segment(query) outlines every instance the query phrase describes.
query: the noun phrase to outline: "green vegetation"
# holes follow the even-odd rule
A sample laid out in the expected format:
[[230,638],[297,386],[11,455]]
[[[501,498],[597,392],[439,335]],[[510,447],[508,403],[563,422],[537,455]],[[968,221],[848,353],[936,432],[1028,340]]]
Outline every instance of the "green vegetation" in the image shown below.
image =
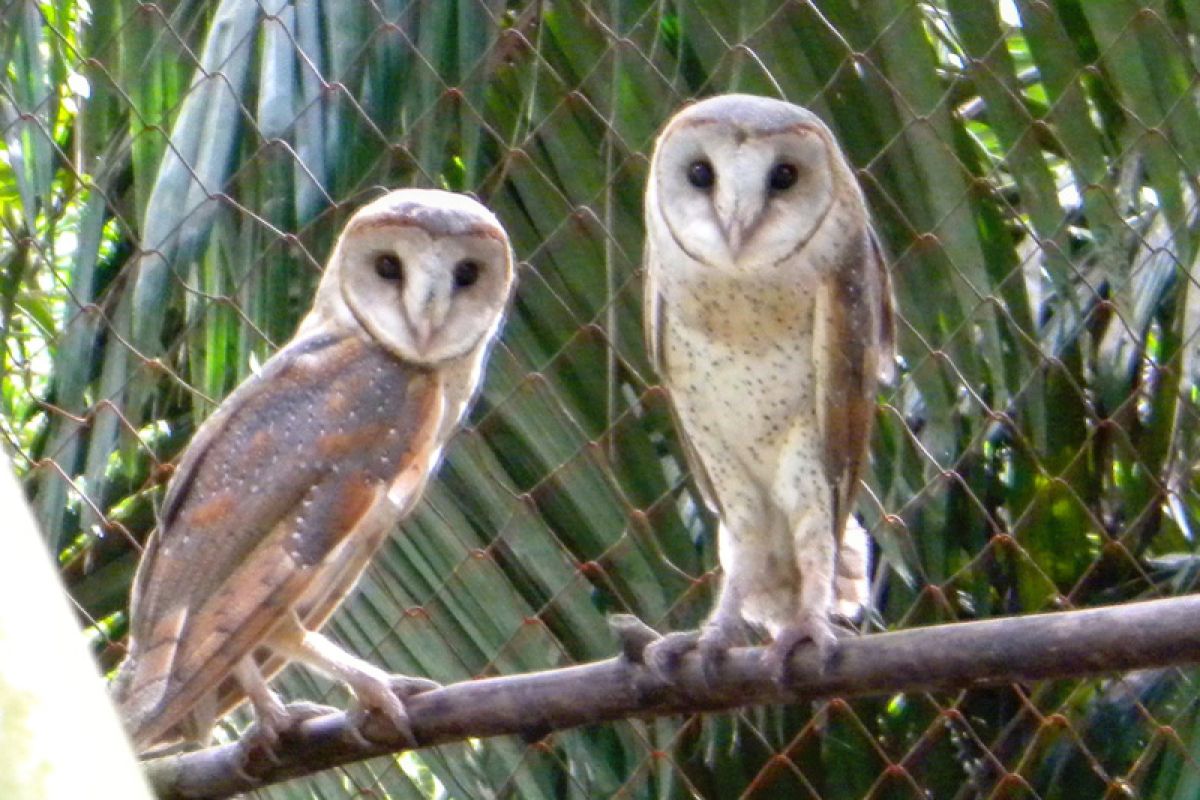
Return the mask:
[[[900,316],[901,376],[882,392],[871,474],[859,507],[883,554],[872,628],[1112,603],[1190,591],[1195,583],[1198,297],[1192,274],[1198,248],[1200,10],[1183,0],[887,0],[583,2],[186,0],[177,4],[15,0],[0,17],[0,337],[0,429],[101,660],[114,663],[131,573],[173,460],[214,405],[292,333],[341,221],[382,187],[430,185],[478,193],[507,225],[522,263],[518,293],[469,429],[449,448],[438,480],[329,629],[348,645],[393,669],[450,681],[572,664],[614,654],[604,614],[628,610],[664,628],[695,626],[713,599],[715,547],[643,350],[640,317],[641,190],[655,130],[687,98],[737,89],[803,102],[829,121],[856,166],[891,258]],[[555,735],[538,744],[491,740],[364,764],[264,794],[273,797],[415,796],[628,797],[672,796],[929,797],[1191,797],[1200,783],[1198,690],[1188,675],[1174,670],[1132,677],[770,709],[692,720],[636,721]],[[316,698],[326,686],[297,671],[281,682],[286,691]]]

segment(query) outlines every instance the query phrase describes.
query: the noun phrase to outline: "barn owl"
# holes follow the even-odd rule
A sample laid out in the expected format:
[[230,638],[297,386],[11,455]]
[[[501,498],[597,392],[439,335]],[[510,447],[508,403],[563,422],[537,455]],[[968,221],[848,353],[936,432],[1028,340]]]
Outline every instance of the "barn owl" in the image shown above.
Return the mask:
[[851,512],[867,451],[877,377],[886,374],[892,362],[892,323],[889,281],[855,176],[828,128],[808,110],[779,100],[737,94],[715,97],[689,106],[669,121],[656,141],[646,193],[645,328],[650,355],[669,393],[688,462],[705,502],[719,518],[718,555],[724,576],[716,607],[700,631],[668,635],[644,654],[664,671],[686,651],[697,646],[706,663],[743,637],[746,622],[765,628],[774,641],[767,654],[780,678],[792,649],[810,639],[827,658],[835,641],[830,612],[849,613],[865,596],[867,541]]
[[248,698],[255,712],[257,732],[272,741],[297,718],[266,684],[286,662],[301,662],[347,684],[362,709],[385,715],[402,734],[412,737],[403,698],[438,685],[425,679],[393,676],[343,650],[317,631],[343,600],[395,523],[412,509],[480,381],[486,353],[500,325],[513,281],[513,258],[506,232],[488,210],[467,196],[432,190],[405,189],[391,192],[355,212],[341,233],[318,287],[313,307],[291,340],[227,398],[198,431],[175,472],[135,578],[131,602],[131,645],[114,686],[114,695],[138,750],[179,739],[206,739],[216,717]]

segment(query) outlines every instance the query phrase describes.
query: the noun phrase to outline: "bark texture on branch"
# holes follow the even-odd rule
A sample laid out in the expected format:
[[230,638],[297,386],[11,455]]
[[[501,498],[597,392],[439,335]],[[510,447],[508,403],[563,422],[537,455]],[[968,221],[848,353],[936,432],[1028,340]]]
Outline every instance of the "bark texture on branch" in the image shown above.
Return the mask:
[[[552,731],[631,717],[721,710],[755,704],[793,703],[824,697],[941,690],[1118,672],[1141,668],[1200,663],[1200,595],[1196,595],[1092,609],[924,627],[842,640],[832,661],[821,672],[810,648],[799,647],[793,662],[796,685],[784,690],[773,682],[761,660],[761,648],[736,648],[707,681],[694,654],[684,658],[678,683],[668,685],[622,658],[563,669],[459,683],[409,699],[407,706],[420,747],[473,738],[517,733],[533,740]],[[381,720],[368,719],[362,731],[371,741],[355,736],[346,714],[337,713],[307,721],[286,736],[272,760],[233,744],[149,761],[146,768],[156,792],[163,798],[219,798],[339,765],[401,750],[405,746]]]

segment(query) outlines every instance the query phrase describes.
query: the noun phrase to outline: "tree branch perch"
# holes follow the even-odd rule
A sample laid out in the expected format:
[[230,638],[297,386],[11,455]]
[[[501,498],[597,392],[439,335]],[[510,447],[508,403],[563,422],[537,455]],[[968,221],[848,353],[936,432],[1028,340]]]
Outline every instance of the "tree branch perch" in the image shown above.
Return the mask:
[[[719,665],[711,683],[706,683],[695,654],[685,657],[678,683],[668,686],[622,658],[562,669],[459,683],[408,699],[407,706],[420,747],[478,737],[517,734],[534,739],[552,731],[632,717],[715,711],[756,704],[794,703],[821,697],[918,692],[1111,673],[1143,668],[1200,663],[1200,594],[1093,609],[915,628],[842,640],[832,662],[821,672],[809,648],[799,648],[793,661],[797,684],[787,691],[772,682],[756,648],[737,648]],[[148,761],[145,768],[158,795],[164,798],[219,798],[336,766],[405,749],[382,721],[369,718],[362,731],[371,741],[355,736],[346,714],[337,713],[307,721],[286,736],[277,749],[278,761],[246,753],[236,743]]]

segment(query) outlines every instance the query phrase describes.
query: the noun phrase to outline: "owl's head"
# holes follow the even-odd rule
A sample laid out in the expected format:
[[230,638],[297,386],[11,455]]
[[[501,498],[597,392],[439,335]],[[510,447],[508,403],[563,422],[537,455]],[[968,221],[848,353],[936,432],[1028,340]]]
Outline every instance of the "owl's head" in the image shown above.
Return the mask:
[[465,195],[436,190],[402,189],[386,194],[357,211],[347,223],[333,251],[318,289],[313,313],[350,323],[352,319],[385,347],[408,362],[432,365],[463,356],[492,336],[502,317],[513,284],[513,257],[507,234],[491,212]]
[[734,94],[710,98],[687,107],[670,120],[658,138],[652,160],[646,203],[648,228],[670,237],[697,262],[719,269],[748,269],[775,264],[802,251],[816,232],[839,197],[853,197],[861,204],[857,185],[828,128],[810,111],[787,102],[758,96]]

